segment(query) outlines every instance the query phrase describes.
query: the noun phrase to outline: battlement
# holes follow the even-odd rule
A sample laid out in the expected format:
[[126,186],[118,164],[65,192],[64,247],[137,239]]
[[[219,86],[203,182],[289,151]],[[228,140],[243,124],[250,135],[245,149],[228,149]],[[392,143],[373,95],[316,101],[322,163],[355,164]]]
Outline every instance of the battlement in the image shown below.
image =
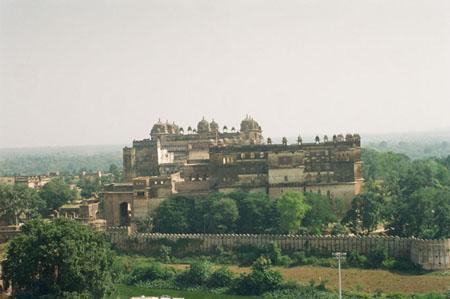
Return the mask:
[[361,254],[367,254],[378,248],[386,248],[390,256],[397,257],[404,257],[428,270],[450,269],[450,239],[432,240],[386,236],[332,236],[310,235],[280,235],[258,234],[177,234],[155,233],[134,233],[130,231],[129,235],[123,234],[114,236],[113,242],[123,250],[135,252],[157,252],[162,245],[171,245],[176,246],[178,250],[184,253],[195,252],[209,252],[219,247],[226,249],[236,249],[243,245],[259,247],[273,243],[278,245],[283,251],[303,251],[311,253],[331,256],[332,252],[357,252]]

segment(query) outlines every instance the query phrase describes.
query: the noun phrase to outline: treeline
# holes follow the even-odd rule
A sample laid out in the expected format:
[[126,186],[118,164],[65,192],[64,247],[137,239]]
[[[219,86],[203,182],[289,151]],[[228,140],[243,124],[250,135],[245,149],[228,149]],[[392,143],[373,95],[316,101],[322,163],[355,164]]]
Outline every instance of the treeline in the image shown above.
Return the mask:
[[[394,141],[392,140],[376,142],[371,142],[364,146],[367,148],[372,149],[384,152],[388,152],[390,151],[403,154],[413,159],[421,159],[435,157],[445,157],[450,155],[450,141],[438,141],[435,139],[430,140],[426,140],[425,143],[423,140],[417,141]],[[449,136],[445,136],[445,140],[450,140]]]
[[81,170],[90,171],[97,171],[95,170],[107,171],[112,163],[120,167],[122,166],[122,154],[120,146],[88,146],[84,147],[50,148],[22,149],[14,150],[0,149],[0,175],[4,176],[21,175],[35,175],[58,171],[65,174],[78,174]]
[[[264,193],[233,192],[228,194],[219,193],[206,197],[175,196],[161,203],[153,220],[153,229],[160,232],[175,233],[285,233],[300,232],[315,234],[319,234],[332,223],[336,224],[331,229],[336,233],[342,233],[343,227],[338,224],[344,212],[344,203],[341,199],[333,200],[319,194],[288,192],[284,193],[276,200],[271,199]],[[149,228],[138,222],[138,226],[142,231]]]
[[450,156],[443,158],[431,158],[419,160],[412,160],[405,155],[391,152],[380,152],[373,150],[366,149],[362,152],[364,164],[363,169],[365,181],[365,192],[355,197],[352,202],[352,206],[343,221],[353,232],[370,233],[382,225],[388,234],[407,237],[412,236],[426,238],[441,238],[450,237]]

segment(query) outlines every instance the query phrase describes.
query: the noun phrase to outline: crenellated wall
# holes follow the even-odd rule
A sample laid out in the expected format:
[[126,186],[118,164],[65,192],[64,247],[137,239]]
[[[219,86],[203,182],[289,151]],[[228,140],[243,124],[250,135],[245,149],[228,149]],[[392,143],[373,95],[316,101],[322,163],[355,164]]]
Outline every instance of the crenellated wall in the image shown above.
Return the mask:
[[397,257],[407,257],[427,270],[450,269],[450,239],[444,240],[426,240],[410,238],[359,236],[312,236],[290,235],[264,235],[242,234],[165,234],[159,233],[133,234],[129,228],[116,228],[108,229],[112,243],[122,250],[145,253],[146,252],[153,252],[159,249],[161,245],[174,245],[186,252],[207,252],[216,248],[233,249],[243,245],[249,245],[258,247],[274,243],[278,245],[282,250],[291,251],[301,250],[310,253],[325,255],[329,255],[333,252],[346,252],[355,251],[362,254],[367,254],[377,248],[386,248],[390,256]]

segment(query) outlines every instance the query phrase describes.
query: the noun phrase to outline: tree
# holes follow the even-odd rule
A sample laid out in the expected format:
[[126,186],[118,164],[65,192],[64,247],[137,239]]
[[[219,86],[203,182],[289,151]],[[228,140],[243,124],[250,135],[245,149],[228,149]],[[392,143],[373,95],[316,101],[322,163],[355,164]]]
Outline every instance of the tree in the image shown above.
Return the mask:
[[301,222],[306,213],[311,207],[305,203],[305,198],[303,193],[293,192],[289,191],[282,194],[280,198],[277,201],[277,208],[279,215],[279,222],[278,227],[281,233],[291,233],[296,232],[299,230]]
[[440,188],[427,187],[417,190],[408,197],[396,197],[393,202],[392,215],[389,224],[389,232],[392,234],[407,237],[412,236],[424,238],[445,238],[450,236],[450,190],[448,188]]
[[89,198],[95,193],[97,193],[101,191],[101,183],[100,179],[91,180],[87,179],[82,179],[78,182],[77,186],[81,189],[81,196],[84,198]]
[[109,172],[113,175],[113,182],[120,182],[122,179],[122,174],[119,168],[116,164],[111,164],[109,168]]
[[72,190],[62,179],[54,179],[49,182],[45,184],[39,193],[40,197],[45,201],[47,209],[55,210],[61,206],[66,203],[74,200],[78,198],[78,194],[76,190]]
[[269,198],[265,193],[253,193],[235,192],[237,193],[230,194],[229,197],[235,199],[237,203],[239,212],[239,217],[237,223],[237,231],[241,233],[263,233],[274,232],[274,227],[276,230],[277,209],[274,201]]
[[191,198],[183,196],[176,196],[171,198],[167,199],[160,204],[156,211],[154,220],[156,229],[161,232],[174,233],[182,233],[193,232],[189,230],[191,227],[190,218],[193,208],[194,200]]
[[19,215],[24,214],[28,218],[30,218],[37,215],[39,210],[40,210],[46,205],[39,196],[35,190],[22,185],[4,185],[0,184],[0,218],[5,220],[6,224],[19,224]]
[[235,201],[229,198],[222,198],[212,202],[210,206],[210,212],[207,214],[208,232],[213,233],[229,233],[234,232],[236,226],[236,222],[239,216],[238,208]]
[[329,223],[334,223],[338,221],[338,217],[333,209],[333,204],[330,198],[326,196],[320,194],[308,192],[305,196],[305,203],[312,207],[306,212],[305,216],[302,221],[302,227],[305,227],[308,232],[314,234],[321,234],[323,229],[326,228]]
[[87,227],[74,221],[65,219],[58,219],[53,222],[41,220],[33,220],[24,225],[20,234],[10,242],[5,260],[2,264],[4,272],[3,277],[6,283],[12,282],[13,295],[22,298],[36,298],[44,295],[50,298],[60,298],[65,293],[88,293],[95,298],[101,298],[112,287],[110,268],[112,263],[111,252],[103,235],[93,231]]
[[364,232],[368,234],[377,228],[377,225],[381,222],[382,218],[382,213],[383,201],[382,197],[378,194],[373,192],[368,191],[355,196],[352,200],[350,209],[342,220],[343,224],[347,225],[353,233],[357,233]]

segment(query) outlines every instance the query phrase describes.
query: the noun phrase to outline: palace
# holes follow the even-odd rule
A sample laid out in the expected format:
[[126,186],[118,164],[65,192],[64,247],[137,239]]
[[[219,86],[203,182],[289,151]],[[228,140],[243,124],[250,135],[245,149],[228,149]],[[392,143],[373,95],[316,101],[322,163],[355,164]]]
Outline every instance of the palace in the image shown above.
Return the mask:
[[271,198],[275,198],[285,191],[316,192],[334,198],[339,197],[349,200],[361,191],[362,184],[360,138],[359,134],[334,135],[329,139],[326,135],[321,139],[317,136],[313,142],[305,143],[299,135],[295,144],[288,144],[286,137],[281,144],[273,144],[270,138],[264,141],[261,128],[257,121],[247,116],[241,123],[238,132],[233,126],[229,131],[226,125],[220,130],[218,124],[214,121],[201,120],[195,129],[189,127],[185,130],[173,123],[158,121],[151,130],[149,139],[134,141],[132,147],[123,148],[124,183],[107,185],[103,192],[105,212],[108,227],[127,225],[135,218],[144,218],[151,214],[161,201],[173,195],[205,195],[215,192],[231,192],[237,190],[244,190],[250,192],[266,192]]

